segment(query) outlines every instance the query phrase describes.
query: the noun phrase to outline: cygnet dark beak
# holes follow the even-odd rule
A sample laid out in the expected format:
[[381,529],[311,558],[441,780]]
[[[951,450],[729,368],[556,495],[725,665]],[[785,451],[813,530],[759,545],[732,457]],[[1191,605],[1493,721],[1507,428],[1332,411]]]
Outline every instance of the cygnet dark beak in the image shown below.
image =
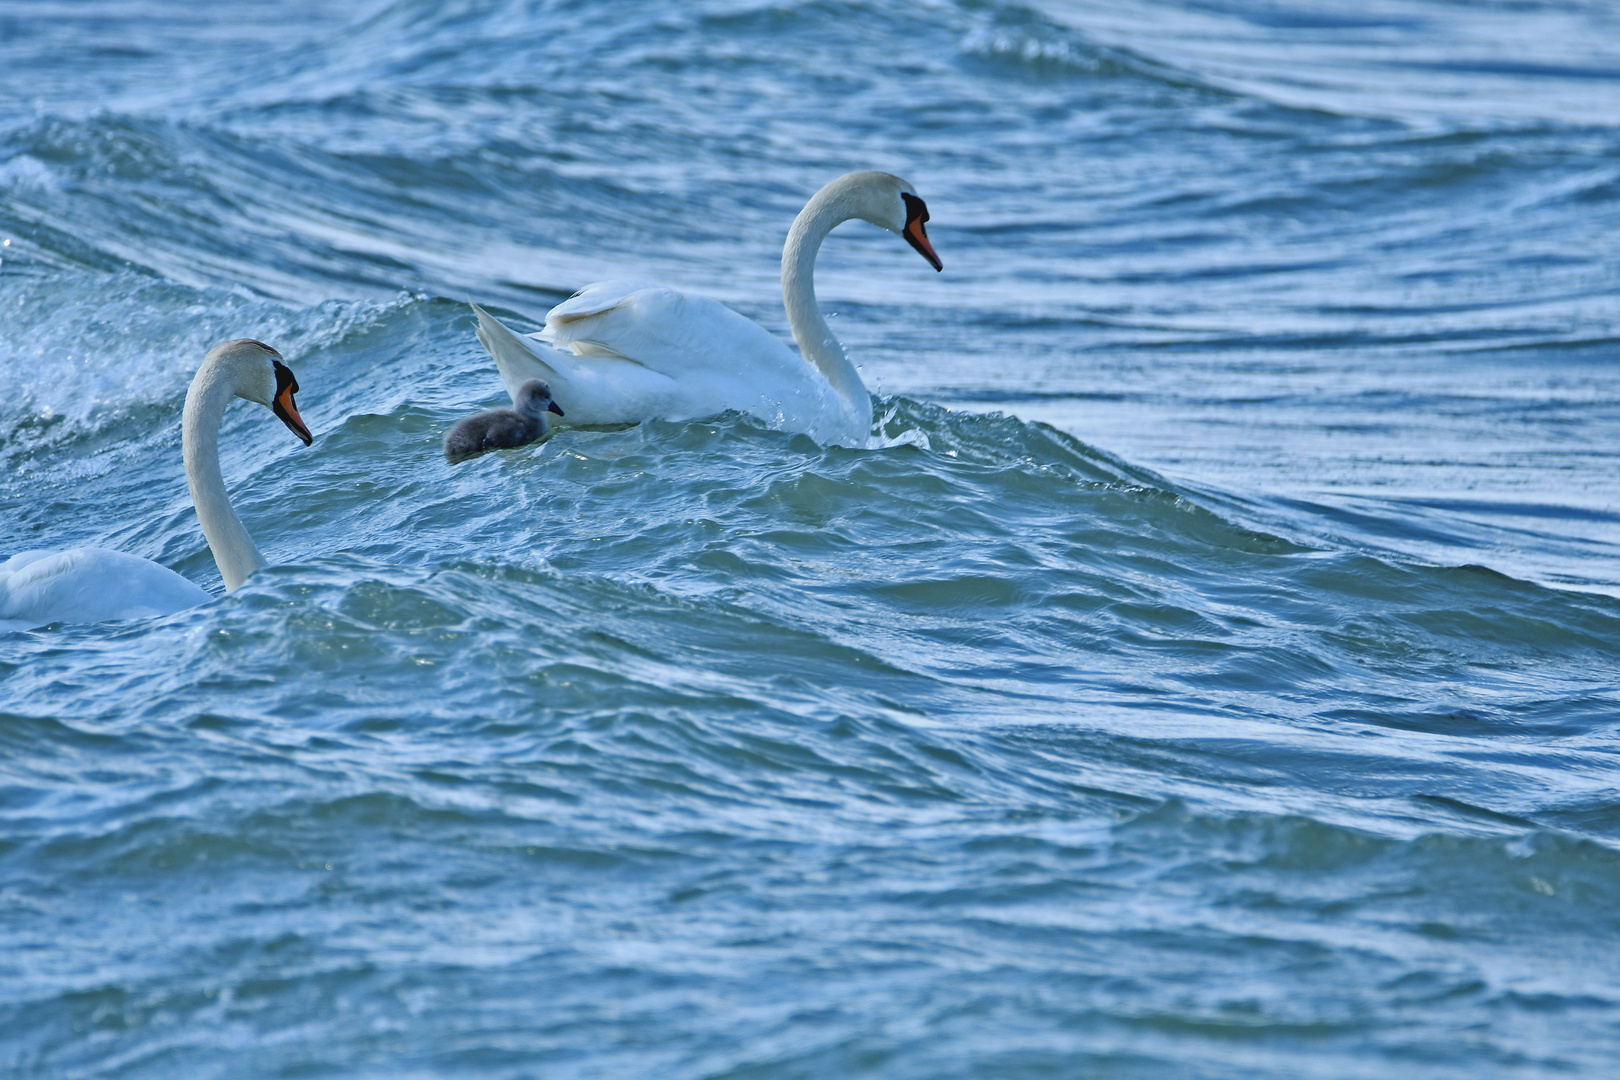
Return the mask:
[[563,409],[553,400],[548,407],[548,411],[552,412],[559,416],[565,416]]

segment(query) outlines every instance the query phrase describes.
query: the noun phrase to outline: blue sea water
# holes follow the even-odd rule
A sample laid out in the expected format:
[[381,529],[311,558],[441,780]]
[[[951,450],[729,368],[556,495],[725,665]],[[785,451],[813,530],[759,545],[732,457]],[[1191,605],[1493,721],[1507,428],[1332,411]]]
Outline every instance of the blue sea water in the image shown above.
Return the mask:
[[[269,340],[298,372],[310,450],[261,410],[237,406],[221,433],[227,483],[272,566],[228,599],[163,619],[0,636],[0,1073],[8,1077],[729,1077],[1481,1078],[1620,1075],[1620,10],[1601,0],[812,0],[177,3],[6,0],[0,22],[0,553],[95,542],[155,559],[222,594],[180,467],[179,404],[203,352],[229,336]],[[927,199],[942,275],[885,232],[848,224],[822,250],[820,300],[880,401],[881,449],[827,448],[740,417],[559,433],[544,444],[449,466],[438,443],[454,419],[504,399],[464,300],[474,297],[522,330],[587,281],[632,276],[715,296],[785,336],[777,273],[786,226],[817,186],[855,167],[899,172]]]

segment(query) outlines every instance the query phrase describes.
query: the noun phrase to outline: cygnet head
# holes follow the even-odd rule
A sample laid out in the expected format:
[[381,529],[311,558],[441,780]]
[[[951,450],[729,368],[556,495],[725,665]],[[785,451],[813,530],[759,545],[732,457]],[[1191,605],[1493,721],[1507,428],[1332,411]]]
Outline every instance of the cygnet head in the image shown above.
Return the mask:
[[923,200],[915,194],[915,188],[903,179],[888,173],[867,171],[848,174],[833,183],[839,185],[848,184],[849,209],[855,216],[900,235],[938,271],[942,270],[942,262],[934,250],[926,232],[925,224],[929,219],[929,213]]
[[312,443],[313,437],[298,411],[294,396],[299,390],[298,382],[277,351],[265,343],[251,339],[235,339],[217,346],[209,352],[196,378],[223,379],[235,395],[270,408],[285,425],[307,445]]
[[564,411],[552,399],[548,384],[538,379],[531,379],[524,382],[519,388],[514,407],[520,414],[533,418],[541,418],[545,412],[549,411],[563,417]]

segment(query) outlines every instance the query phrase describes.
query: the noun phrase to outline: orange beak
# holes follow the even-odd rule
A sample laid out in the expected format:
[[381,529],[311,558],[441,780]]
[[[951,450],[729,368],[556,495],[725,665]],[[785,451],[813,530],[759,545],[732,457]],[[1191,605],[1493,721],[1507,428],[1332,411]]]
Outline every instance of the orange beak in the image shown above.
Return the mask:
[[942,262],[933,248],[921,220],[917,220],[907,224],[905,231],[905,237],[918,252],[922,254],[937,271],[943,271]]
[[942,262],[934,250],[926,233],[925,224],[930,218],[925,203],[919,198],[909,193],[902,193],[901,197],[907,212],[907,218],[902,233],[906,240],[938,271],[942,271]]

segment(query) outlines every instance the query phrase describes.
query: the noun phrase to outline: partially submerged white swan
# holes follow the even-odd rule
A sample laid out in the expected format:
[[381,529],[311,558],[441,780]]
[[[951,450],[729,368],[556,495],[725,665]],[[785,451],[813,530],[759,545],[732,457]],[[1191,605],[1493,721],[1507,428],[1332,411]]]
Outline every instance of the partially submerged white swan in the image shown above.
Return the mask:
[[926,234],[927,207],[906,181],[882,172],[852,172],[828,184],[812,197],[791,226],[782,255],[782,287],[787,316],[802,359],[765,329],[715,301],[644,282],[610,281],[589,285],[548,313],[543,331],[521,338],[475,304],[479,339],[494,358],[513,400],[526,379],[543,378],[573,424],[636,423],[649,418],[693,419],[735,409],[784,429],[808,434],[824,444],[866,445],[872,429],[872,409],[867,389],[818,309],[813,284],[814,262],[821,243],[834,226],[857,217],[901,235],[939,271],[943,267]]
[[[237,339],[211,349],[191,383],[184,405],[182,431],[183,455],[190,491],[200,522],[228,592],[238,589],[251,573],[268,565],[230,504],[219,465],[217,437],[224,411],[234,396],[267,406],[308,446],[313,440],[295,405],[297,382],[274,348],[252,339]],[[148,559],[103,548],[83,547],[62,551],[24,551],[0,565],[0,631],[27,629],[57,622],[86,623],[160,616],[205,603],[214,597],[180,575]]]

